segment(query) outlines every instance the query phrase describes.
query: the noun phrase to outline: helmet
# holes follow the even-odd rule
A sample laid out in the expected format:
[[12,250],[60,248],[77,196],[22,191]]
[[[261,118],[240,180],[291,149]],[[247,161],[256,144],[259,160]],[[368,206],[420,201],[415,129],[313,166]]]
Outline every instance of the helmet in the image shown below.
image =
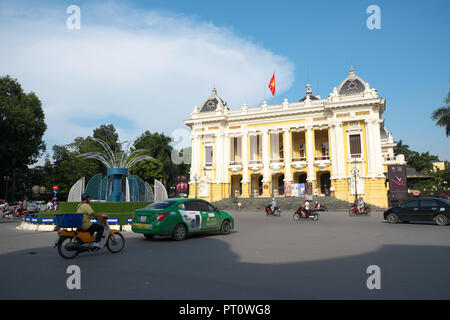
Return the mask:
[[88,198],[90,198],[90,195],[89,194],[85,192],[86,193],[81,194],[81,200],[83,201],[87,199]]

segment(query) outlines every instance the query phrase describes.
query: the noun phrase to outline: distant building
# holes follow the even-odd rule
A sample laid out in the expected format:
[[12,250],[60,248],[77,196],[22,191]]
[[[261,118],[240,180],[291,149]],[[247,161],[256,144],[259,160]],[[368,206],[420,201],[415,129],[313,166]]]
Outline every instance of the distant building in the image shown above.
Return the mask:
[[301,184],[311,183],[313,193],[319,195],[328,194],[347,201],[354,201],[355,191],[369,203],[383,207],[387,206],[387,193],[385,173],[389,164],[405,164],[403,155],[395,156],[393,150],[396,145],[391,134],[386,130],[382,116],[386,107],[386,100],[378,96],[377,91],[357,75],[351,67],[349,74],[327,98],[321,99],[319,95],[313,95],[310,83],[306,87],[306,96],[292,103],[285,99],[281,105],[267,105],[266,101],[261,107],[249,108],[244,104],[241,109],[230,110],[214,88],[211,94],[200,107],[196,106],[185,124],[191,128],[192,154],[189,195],[215,201],[234,196],[245,197],[267,197],[288,195]]
[[432,162],[433,166],[433,171],[441,170],[445,170],[445,162],[443,161],[434,161]]

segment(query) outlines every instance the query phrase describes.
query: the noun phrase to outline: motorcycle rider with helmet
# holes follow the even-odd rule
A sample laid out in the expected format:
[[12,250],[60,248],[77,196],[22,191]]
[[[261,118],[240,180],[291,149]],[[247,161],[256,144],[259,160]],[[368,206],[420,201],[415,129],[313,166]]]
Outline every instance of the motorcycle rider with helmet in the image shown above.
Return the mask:
[[89,220],[91,216],[95,218],[106,217],[106,215],[100,215],[96,214],[90,204],[91,196],[87,193],[83,193],[81,196],[81,203],[78,204],[76,213],[82,213],[83,215],[82,225],[80,229],[89,232],[93,235],[96,231],[95,241],[92,245],[95,247],[101,248],[102,247],[100,243],[103,234],[104,228],[103,224],[97,223],[93,223]]

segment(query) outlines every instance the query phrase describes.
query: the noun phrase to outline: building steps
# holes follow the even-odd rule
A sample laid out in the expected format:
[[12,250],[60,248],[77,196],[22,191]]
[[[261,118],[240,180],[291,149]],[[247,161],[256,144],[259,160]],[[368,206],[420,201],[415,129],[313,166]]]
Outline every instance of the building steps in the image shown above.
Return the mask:
[[[238,208],[237,202],[241,203],[240,210],[261,210],[271,203],[272,198],[228,198],[212,203],[220,209],[229,210],[234,210]],[[312,206],[316,200],[317,200],[328,208],[328,210],[348,210],[352,205],[352,203],[335,198],[331,196],[314,196],[311,202]],[[283,210],[296,210],[304,201],[304,197],[276,197],[276,204]],[[380,208],[370,205],[370,208],[382,210]]]

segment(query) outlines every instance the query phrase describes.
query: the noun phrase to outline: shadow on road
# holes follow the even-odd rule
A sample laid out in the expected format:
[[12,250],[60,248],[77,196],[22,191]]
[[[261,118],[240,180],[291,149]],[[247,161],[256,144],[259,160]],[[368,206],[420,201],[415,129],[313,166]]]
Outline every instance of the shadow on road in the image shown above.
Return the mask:
[[[136,237],[129,237],[123,252],[114,255],[105,250],[94,253],[83,253],[73,260],[63,260],[52,247],[34,248],[1,255],[0,299],[231,299],[450,299],[450,246],[385,245],[370,253],[327,260],[272,264],[244,263],[223,239],[224,235],[211,237],[193,237],[181,242],[162,240],[151,241]],[[68,276],[66,268],[73,263],[81,268],[81,290],[70,290],[65,286]],[[369,265],[378,265],[381,269],[381,290],[368,290],[366,283],[370,275],[366,272]]]

